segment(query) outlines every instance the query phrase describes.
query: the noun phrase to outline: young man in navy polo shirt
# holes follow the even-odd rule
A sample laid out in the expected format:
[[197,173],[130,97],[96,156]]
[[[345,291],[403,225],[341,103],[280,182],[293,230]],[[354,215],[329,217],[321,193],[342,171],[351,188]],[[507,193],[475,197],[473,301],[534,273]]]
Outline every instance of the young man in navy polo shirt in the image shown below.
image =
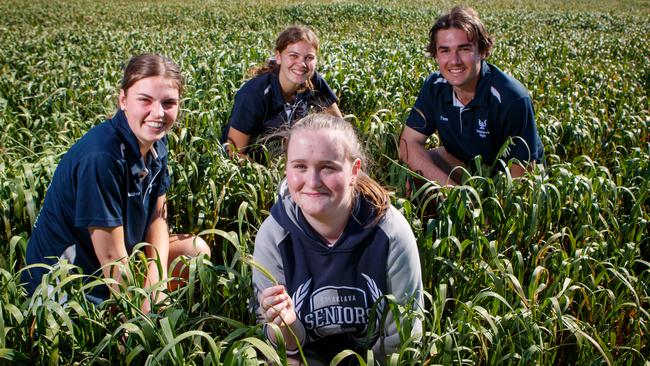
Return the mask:
[[[427,52],[438,61],[439,70],[427,78],[408,118],[400,139],[400,158],[408,164],[411,169],[442,185],[457,185],[459,180],[449,175],[456,166],[470,166],[475,156],[481,155],[483,164],[491,164],[500,157],[506,162],[513,158],[519,160],[509,166],[512,177],[519,177],[535,162],[541,162],[543,158],[543,147],[537,132],[532,104],[527,90],[516,80],[485,61],[490,53],[493,43],[477,13],[471,8],[457,5],[447,14],[440,16],[430,31],[430,38]],[[425,142],[434,132],[438,133],[443,146],[432,150],[425,149]],[[507,156],[497,156],[500,149],[512,137]]]

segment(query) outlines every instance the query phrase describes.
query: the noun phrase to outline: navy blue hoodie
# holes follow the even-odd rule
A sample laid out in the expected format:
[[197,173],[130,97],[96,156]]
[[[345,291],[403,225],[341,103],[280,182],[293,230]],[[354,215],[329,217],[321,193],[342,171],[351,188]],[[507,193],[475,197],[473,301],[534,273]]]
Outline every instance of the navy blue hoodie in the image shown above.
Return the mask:
[[[369,335],[367,331],[373,305],[382,295],[391,294],[402,304],[414,298],[421,306],[422,302],[422,287],[420,265],[416,242],[409,225],[402,215],[392,206],[378,223],[374,224],[376,216],[372,206],[362,197],[357,199],[350,218],[341,236],[333,246],[328,246],[318,233],[311,228],[297,205],[292,201],[285,182],[280,190],[280,200],[271,208],[271,216],[265,220],[256,237],[254,259],[266,268],[287,290],[292,297],[297,315],[305,330],[305,334],[301,344],[307,354],[318,356],[320,362],[329,363],[332,357],[344,349],[361,350],[371,348],[382,357],[399,347],[399,338],[393,321],[389,316],[385,327],[374,326],[375,331]],[[253,271],[253,282],[257,296],[263,289],[274,285],[258,271]],[[380,301],[374,318],[379,321],[385,305]],[[263,323],[263,318],[258,308],[258,320]]]

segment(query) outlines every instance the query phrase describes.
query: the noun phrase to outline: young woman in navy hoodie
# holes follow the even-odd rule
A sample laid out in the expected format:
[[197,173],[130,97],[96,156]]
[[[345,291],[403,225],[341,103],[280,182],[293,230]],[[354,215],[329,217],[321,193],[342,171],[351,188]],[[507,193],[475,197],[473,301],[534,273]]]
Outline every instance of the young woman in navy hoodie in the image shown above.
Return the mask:
[[[404,305],[409,302],[418,310],[422,305],[422,286],[420,264],[415,238],[407,221],[390,203],[388,193],[363,171],[366,160],[353,128],[343,119],[325,114],[314,114],[300,120],[285,132],[286,179],[280,187],[279,198],[256,236],[254,258],[279,281],[276,286],[258,270],[253,271],[253,283],[257,298],[257,313],[259,322],[274,323],[280,327],[290,355],[297,360],[298,346],[288,327],[296,334],[310,365],[327,364],[340,350],[351,349],[364,353],[366,349],[372,349],[380,360],[400,347],[400,336],[382,295],[393,295],[397,302]],[[265,326],[267,337],[275,343],[274,331]],[[420,332],[421,323],[416,320],[413,333]],[[377,300],[377,314],[372,314],[373,305]],[[378,324],[386,311],[386,323]],[[376,318],[377,323],[372,327],[369,321]]]

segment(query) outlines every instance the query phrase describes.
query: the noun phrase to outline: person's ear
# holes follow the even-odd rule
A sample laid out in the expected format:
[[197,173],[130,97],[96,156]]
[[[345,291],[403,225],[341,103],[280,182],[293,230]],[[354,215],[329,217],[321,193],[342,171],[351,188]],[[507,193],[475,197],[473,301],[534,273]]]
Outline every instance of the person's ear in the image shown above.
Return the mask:
[[120,93],[118,99],[120,107],[120,108],[123,112],[126,108],[126,94],[123,89],[120,89]]
[[275,59],[276,64],[280,65],[281,63],[281,54],[278,50],[277,52],[276,50]]
[[352,168],[352,177],[350,183],[351,187],[352,186],[357,183],[356,182],[358,175],[361,170],[361,161],[360,159],[356,159],[353,163]]

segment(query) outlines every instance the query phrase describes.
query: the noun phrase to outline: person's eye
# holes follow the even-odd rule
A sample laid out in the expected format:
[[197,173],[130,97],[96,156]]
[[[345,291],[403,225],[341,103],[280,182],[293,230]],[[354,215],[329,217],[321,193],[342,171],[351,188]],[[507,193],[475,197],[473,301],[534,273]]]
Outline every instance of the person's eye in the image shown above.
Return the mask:
[[166,109],[170,109],[176,107],[178,105],[177,101],[171,100],[172,101],[167,101],[163,102],[163,107]]

